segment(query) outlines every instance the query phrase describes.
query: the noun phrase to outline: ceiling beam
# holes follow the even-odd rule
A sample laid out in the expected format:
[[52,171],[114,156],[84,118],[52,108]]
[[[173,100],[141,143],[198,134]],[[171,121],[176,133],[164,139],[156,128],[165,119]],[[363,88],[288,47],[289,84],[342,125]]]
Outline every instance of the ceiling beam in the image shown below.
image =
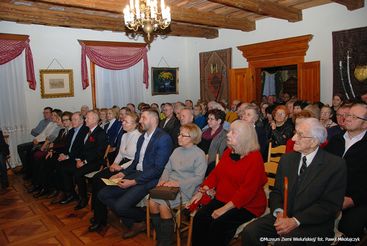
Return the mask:
[[[191,9],[170,5],[171,13],[171,17],[173,21],[177,22],[190,23],[192,24],[209,26],[246,31],[251,31],[255,30],[255,22],[250,20],[246,18],[231,18],[227,16],[216,14],[212,12],[204,12],[196,10],[192,8]],[[83,0],[33,0],[39,2],[50,3],[59,5],[72,7],[83,8],[91,10],[96,10],[105,11],[122,15],[126,2],[120,1],[109,1],[97,0],[93,1]]]
[[363,8],[364,6],[364,0],[332,0],[332,1],[343,5],[347,7],[348,10],[357,10],[355,9]]
[[[77,28],[82,28],[100,30],[107,30],[121,32],[127,31],[121,19],[121,15],[97,11],[85,11],[77,8],[63,7],[42,3],[38,3],[29,1],[21,1],[22,5],[16,4],[9,0],[2,0],[0,3],[0,20],[12,21],[31,24],[37,24],[53,26],[57,26]],[[164,35],[194,37],[214,38],[218,37],[218,30],[211,28],[194,26],[192,25],[172,23],[169,30]]]
[[289,7],[281,5],[275,2],[268,0],[210,0],[208,1],[221,4],[239,9],[252,12],[260,15],[264,15],[276,18],[284,19],[290,22],[296,22],[302,20],[302,11],[299,9],[293,7]]

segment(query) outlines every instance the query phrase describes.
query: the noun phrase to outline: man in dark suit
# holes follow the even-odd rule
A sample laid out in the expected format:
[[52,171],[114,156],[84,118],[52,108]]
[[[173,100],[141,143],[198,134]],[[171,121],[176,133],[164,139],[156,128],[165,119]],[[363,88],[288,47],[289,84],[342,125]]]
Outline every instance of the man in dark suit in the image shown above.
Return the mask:
[[77,205],[74,209],[77,210],[84,208],[87,204],[87,196],[86,183],[84,175],[93,171],[97,171],[102,163],[104,155],[107,145],[107,140],[106,135],[103,129],[98,125],[99,119],[98,114],[93,111],[89,111],[86,116],[86,126],[90,129],[84,140],[84,144],[82,144],[82,148],[75,157],[75,162],[68,162],[67,165],[63,165],[62,172],[63,179],[64,183],[64,188],[69,192],[69,196],[63,201],[61,203],[65,202],[72,200],[71,196],[72,184],[73,178],[78,188],[79,197],[79,201]]
[[[326,237],[330,238],[334,237],[334,224],[336,216],[342,207],[343,199],[346,187],[346,168],[344,160],[319,148],[320,143],[324,142],[327,136],[326,130],[317,119],[313,118],[302,119],[297,125],[295,135],[292,137],[295,142],[294,148],[295,152],[283,155],[280,161],[277,172],[274,190],[270,194],[269,204],[271,212],[249,224],[244,230],[242,236],[242,245],[266,245],[270,241],[275,241],[277,245],[307,245],[304,239],[310,238],[320,245],[330,244],[330,242],[323,241]],[[284,177],[288,177],[289,183],[287,210],[285,218],[283,209],[284,207]]]
[[84,125],[84,119],[80,112],[74,112],[71,118],[71,122],[72,128],[69,132],[67,136],[67,141],[66,145],[63,149],[59,149],[47,160],[45,165],[50,166],[54,166],[55,171],[51,175],[46,182],[48,186],[54,187],[61,192],[51,203],[57,203],[61,202],[63,204],[67,203],[71,201],[73,197],[71,194],[72,184],[68,179],[64,181],[62,177],[63,176],[62,171],[64,167],[69,166],[75,165],[75,160],[76,156],[79,156],[83,146],[84,140],[89,130],[89,128]]
[[124,234],[124,238],[132,237],[145,230],[145,212],[136,206],[148,193],[149,190],[156,186],[172,151],[172,141],[169,135],[164,131],[158,127],[159,117],[157,111],[149,109],[142,113],[140,120],[142,127],[145,132],[139,139],[137,143],[137,150],[133,162],[128,168],[113,176],[109,179],[120,179],[116,186],[108,186],[104,188],[98,193],[98,197],[94,205],[94,217],[88,231],[96,231],[101,229],[107,222],[107,207],[111,208],[120,218],[121,216],[123,223],[130,229]]
[[345,159],[347,168],[347,189],[344,197],[342,217],[339,223],[339,229],[345,236],[354,238],[361,237],[365,228],[367,227],[367,181],[366,183],[367,172],[367,104],[356,104],[351,107],[349,112],[345,117],[345,126],[346,132],[342,134],[337,135],[332,138],[326,147],[326,150]]
[[178,145],[178,135],[180,126],[180,122],[179,121],[174,114],[174,112],[173,105],[170,103],[165,103],[164,109],[163,111],[166,117],[166,118],[161,121],[160,120],[159,127],[161,128],[170,135],[173,143],[175,149]]

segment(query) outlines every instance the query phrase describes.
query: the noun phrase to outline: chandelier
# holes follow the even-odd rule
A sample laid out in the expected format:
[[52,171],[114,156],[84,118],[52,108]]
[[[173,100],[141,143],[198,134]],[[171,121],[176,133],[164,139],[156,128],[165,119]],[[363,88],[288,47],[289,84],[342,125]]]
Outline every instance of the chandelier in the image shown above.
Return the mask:
[[171,22],[170,8],[165,6],[164,0],[160,0],[160,7],[157,0],[130,0],[130,4],[125,7],[123,11],[124,17],[124,22],[126,27],[131,30],[135,32],[140,28],[144,31],[147,35],[148,40],[150,41],[150,37],[153,32],[158,30],[158,28],[163,30],[169,26]]

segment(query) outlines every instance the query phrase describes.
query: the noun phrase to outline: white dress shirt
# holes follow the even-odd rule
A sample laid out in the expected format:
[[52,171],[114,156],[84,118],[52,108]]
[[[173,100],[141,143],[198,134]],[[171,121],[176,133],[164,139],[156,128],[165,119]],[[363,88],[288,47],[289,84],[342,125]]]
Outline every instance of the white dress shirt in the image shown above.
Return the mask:
[[144,141],[141,148],[140,152],[139,161],[136,167],[136,170],[141,171],[143,171],[143,162],[145,154],[146,149],[150,141],[150,140],[156,129],[155,128],[149,136],[147,132],[144,135]]
[[362,139],[366,133],[367,130],[364,130],[364,131],[357,135],[351,138],[349,134],[347,133],[349,132],[345,132],[345,134],[343,136],[345,140],[345,150],[343,154],[343,157],[350,147]]

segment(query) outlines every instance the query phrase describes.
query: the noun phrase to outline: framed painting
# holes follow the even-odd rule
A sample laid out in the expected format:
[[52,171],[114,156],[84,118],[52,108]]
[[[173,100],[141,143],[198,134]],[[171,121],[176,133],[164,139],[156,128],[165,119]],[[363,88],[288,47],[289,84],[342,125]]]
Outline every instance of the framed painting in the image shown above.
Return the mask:
[[162,95],[175,94],[179,94],[178,90],[179,74],[179,68],[159,67],[152,67],[152,95]]
[[74,97],[73,78],[73,70],[71,69],[53,70],[55,69],[41,69],[40,72],[41,95],[41,98],[46,98],[69,97]]

